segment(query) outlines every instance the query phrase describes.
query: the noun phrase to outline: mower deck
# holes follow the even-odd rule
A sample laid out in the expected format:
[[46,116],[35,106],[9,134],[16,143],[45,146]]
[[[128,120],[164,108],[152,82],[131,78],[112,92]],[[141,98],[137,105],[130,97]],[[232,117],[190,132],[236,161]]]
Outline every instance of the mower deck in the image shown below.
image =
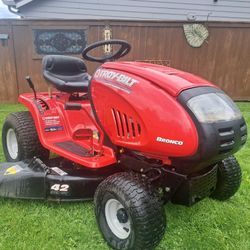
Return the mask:
[[86,169],[61,158],[51,160],[45,164],[39,158],[34,158],[26,162],[22,161],[13,163],[0,163],[0,196],[8,198],[33,199],[40,200],[69,201],[80,201],[93,199],[95,191],[100,182],[104,180],[108,176],[118,171],[117,168],[113,167],[97,170]]
[[[122,166],[113,165],[107,168],[96,169],[96,170],[85,168],[60,157],[47,161],[45,165],[40,159],[35,157],[31,160],[16,162],[0,163],[0,197],[26,199],[62,201],[81,201],[93,199],[95,191],[100,183],[109,176],[118,172],[124,171]],[[217,181],[217,166],[215,166],[205,173],[196,174],[198,175],[191,177],[174,172],[165,168],[158,168],[163,173],[162,178],[159,183],[164,187],[169,190],[164,199],[166,202],[171,200],[174,203],[190,206],[202,199],[209,196],[215,188]]]

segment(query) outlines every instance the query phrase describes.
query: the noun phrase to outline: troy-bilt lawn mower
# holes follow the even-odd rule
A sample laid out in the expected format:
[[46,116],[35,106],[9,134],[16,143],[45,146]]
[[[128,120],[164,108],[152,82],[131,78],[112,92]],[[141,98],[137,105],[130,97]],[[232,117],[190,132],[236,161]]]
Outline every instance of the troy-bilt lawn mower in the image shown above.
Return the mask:
[[[247,140],[247,127],[241,113],[231,99],[216,86],[196,76],[168,67],[138,62],[112,62],[128,54],[131,45],[121,40],[95,42],[83,51],[83,59],[104,63],[95,72],[91,78],[84,63],[81,59],[66,56],[50,55],[43,58],[43,75],[49,85],[58,90],[45,93],[37,93],[30,78],[26,78],[34,93],[20,94],[19,101],[27,107],[29,111],[10,114],[4,123],[2,135],[4,153],[8,163],[1,164],[0,173],[0,195],[4,197],[68,201],[92,199],[94,197],[96,218],[101,232],[110,246],[115,249],[152,249],[158,244],[163,236],[166,225],[163,204],[168,201],[179,204],[191,205],[205,197],[210,197],[220,200],[225,200],[231,197],[239,188],[241,180],[241,169],[233,155]],[[94,57],[91,51],[109,44],[119,47],[109,55]],[[49,151],[56,153],[59,157],[49,158]]]

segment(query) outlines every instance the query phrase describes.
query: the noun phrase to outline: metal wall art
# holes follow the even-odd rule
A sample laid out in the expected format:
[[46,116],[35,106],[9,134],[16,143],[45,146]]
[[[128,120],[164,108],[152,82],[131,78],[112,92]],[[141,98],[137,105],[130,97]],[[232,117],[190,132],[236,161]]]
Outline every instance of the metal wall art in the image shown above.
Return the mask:
[[201,47],[204,42],[208,38],[209,34],[208,30],[205,25],[199,24],[185,24],[183,25],[184,33],[185,34],[188,44],[192,47],[197,48]]
[[82,51],[86,46],[86,30],[80,30],[52,29],[48,30],[42,29],[35,29],[34,31],[33,29],[34,35],[34,41],[35,49],[36,53],[40,55],[53,54],[63,55],[64,54],[80,54]]

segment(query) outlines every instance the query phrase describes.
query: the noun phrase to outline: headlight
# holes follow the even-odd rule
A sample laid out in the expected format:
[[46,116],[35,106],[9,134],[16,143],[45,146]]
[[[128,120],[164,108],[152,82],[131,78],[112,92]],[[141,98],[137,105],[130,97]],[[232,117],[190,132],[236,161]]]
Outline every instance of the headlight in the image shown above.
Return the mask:
[[211,93],[207,94],[204,94],[197,96],[194,97],[189,100],[187,104],[188,106],[192,111],[200,122],[205,123],[211,123],[221,121],[229,121],[238,119],[242,117],[242,115],[240,111],[234,103],[227,95],[220,93]]

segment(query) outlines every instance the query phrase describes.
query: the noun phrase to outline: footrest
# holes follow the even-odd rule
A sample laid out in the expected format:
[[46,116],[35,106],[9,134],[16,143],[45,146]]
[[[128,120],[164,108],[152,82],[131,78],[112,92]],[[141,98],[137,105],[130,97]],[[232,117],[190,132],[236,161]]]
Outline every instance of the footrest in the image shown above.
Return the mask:
[[72,153],[79,156],[84,157],[92,157],[93,155],[91,151],[89,150],[76,143],[72,141],[65,141],[61,142],[57,142],[53,144],[56,146],[64,150]]

